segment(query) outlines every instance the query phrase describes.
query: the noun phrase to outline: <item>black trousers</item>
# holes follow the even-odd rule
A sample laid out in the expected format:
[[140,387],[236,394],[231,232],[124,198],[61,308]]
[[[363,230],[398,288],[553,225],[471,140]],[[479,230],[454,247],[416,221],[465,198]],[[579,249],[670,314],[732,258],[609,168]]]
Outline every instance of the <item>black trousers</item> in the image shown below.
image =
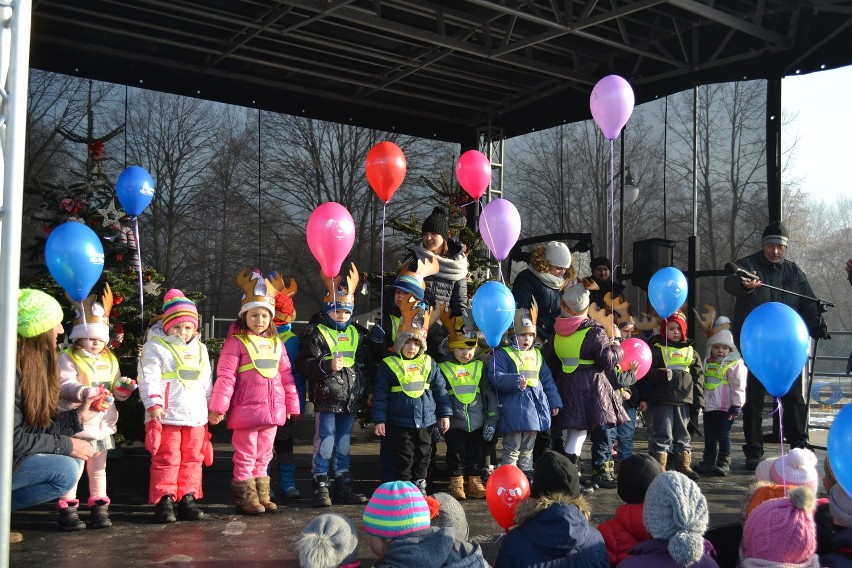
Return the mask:
[[[746,388],[746,399],[743,408],[743,425],[746,443],[742,448],[746,458],[760,459],[764,452],[762,423],[763,419],[764,401],[766,391],[763,385],[753,374],[749,373]],[[807,427],[808,411],[803,392],[803,378],[801,374],[794,382],[789,392],[781,398],[783,413],[783,426],[784,436],[791,448],[805,448],[808,444],[808,434]]]
[[386,427],[387,447],[391,454],[393,462],[394,480],[410,481],[425,480],[430,462],[431,448],[431,427],[421,428],[407,428],[387,423]]
[[473,475],[479,475],[482,469],[482,459],[484,448],[484,441],[482,435],[482,428],[470,432],[460,429],[450,429],[444,435],[447,448],[446,458],[449,471],[451,476]]

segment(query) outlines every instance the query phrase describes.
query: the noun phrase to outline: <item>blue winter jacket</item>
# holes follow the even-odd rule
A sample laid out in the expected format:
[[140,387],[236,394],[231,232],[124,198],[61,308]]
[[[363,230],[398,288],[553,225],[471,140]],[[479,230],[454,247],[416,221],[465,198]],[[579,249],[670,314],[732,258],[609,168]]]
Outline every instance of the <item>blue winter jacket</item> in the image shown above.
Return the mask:
[[448,396],[446,382],[436,362],[432,361],[428,382],[430,386],[419,398],[413,398],[402,392],[392,392],[392,387],[401,385],[386,360],[399,357],[397,353],[385,358],[378,367],[375,381],[372,411],[372,420],[374,424],[384,423],[406,428],[423,428],[435,424],[438,417],[452,417],[452,409]]
[[516,364],[503,348],[495,350],[491,364],[492,377],[497,393],[499,419],[497,428],[499,433],[536,432],[548,430],[551,424],[551,408],[561,409],[563,405],[549,367],[542,361],[539,371],[539,384],[533,388],[529,386],[523,390],[519,390],[518,383],[520,377]]

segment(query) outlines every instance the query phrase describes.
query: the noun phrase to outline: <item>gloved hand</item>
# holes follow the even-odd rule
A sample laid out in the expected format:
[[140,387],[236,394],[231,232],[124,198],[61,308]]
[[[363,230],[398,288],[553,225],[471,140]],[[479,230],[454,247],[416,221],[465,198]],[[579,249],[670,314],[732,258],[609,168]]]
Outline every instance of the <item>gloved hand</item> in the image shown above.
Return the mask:
[[212,466],[213,461],[214,453],[212,442],[212,436],[207,425],[205,425],[205,429],[204,440],[201,450],[203,458],[203,464],[207,466]]
[[728,410],[728,415],[733,416],[738,416],[742,415],[742,411],[741,407],[737,406],[730,406]]
[[817,339],[828,340],[832,338],[828,330],[827,325],[823,320],[821,323],[811,331],[811,336]]
[[117,378],[113,385],[113,393],[125,400],[137,387],[136,381],[127,377],[121,377]]
[[496,432],[496,428],[494,424],[488,423],[483,428],[483,440],[487,442],[492,441]]
[[385,339],[385,333],[383,329],[379,324],[376,324],[371,327],[369,334],[370,340],[377,343],[383,343]]
[[158,420],[149,420],[145,426],[146,433],[145,440],[145,448],[153,455],[157,454],[161,442],[162,432],[162,423]]
[[444,437],[438,425],[436,423],[432,428],[431,436],[434,443],[438,443],[444,440]]

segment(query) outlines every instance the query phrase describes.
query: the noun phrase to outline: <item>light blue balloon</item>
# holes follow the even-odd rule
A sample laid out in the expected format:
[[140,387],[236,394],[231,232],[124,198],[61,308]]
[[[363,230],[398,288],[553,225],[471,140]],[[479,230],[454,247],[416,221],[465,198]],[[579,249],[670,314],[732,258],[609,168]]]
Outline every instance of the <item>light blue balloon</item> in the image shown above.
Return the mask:
[[515,309],[515,301],[510,290],[502,282],[490,281],[481,285],[477,290],[472,301],[472,313],[474,321],[484,336],[489,346],[494,348],[500,345],[503,335],[510,327],[513,321]]
[[651,278],[648,285],[648,295],[650,303],[661,318],[667,318],[677,310],[687,301],[688,285],[684,274],[675,267],[666,267],[657,271]]
[[775,302],[770,302],[758,306],[745,318],[740,335],[740,343],[741,351],[748,368],[760,381],[771,395],[776,398],[784,396],[801,373],[808,358],[809,338],[807,327],[799,314],[787,305]]
[[69,221],[56,227],[50,234],[45,247],[45,259],[49,271],[56,281],[68,294],[72,300],[79,302],[85,299],[102,274],[104,265],[104,251],[100,239],[89,227],[81,223]]
[[147,207],[153,199],[155,191],[154,181],[150,174],[143,168],[139,166],[130,166],[119,175],[116,182],[116,193],[119,201],[127,214],[133,217],[138,217]]
[[827,444],[828,456],[832,471],[839,484],[848,494],[852,495],[852,453],[850,449],[852,445],[852,405],[846,404],[835,416],[829,431]]

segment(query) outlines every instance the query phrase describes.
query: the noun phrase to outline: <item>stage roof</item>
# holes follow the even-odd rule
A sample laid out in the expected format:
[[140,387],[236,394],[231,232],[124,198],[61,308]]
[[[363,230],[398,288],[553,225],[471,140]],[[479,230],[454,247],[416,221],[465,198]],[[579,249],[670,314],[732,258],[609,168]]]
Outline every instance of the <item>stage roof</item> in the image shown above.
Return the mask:
[[603,0],[304,0],[282,1],[238,0],[34,0],[30,66],[39,69],[251,107],[474,145],[476,129],[492,124],[510,137],[560,124],[590,118],[589,95],[595,83],[606,74],[618,73],[632,82],[638,104],[704,83],[775,77],[852,65],[852,2],[823,0]]

